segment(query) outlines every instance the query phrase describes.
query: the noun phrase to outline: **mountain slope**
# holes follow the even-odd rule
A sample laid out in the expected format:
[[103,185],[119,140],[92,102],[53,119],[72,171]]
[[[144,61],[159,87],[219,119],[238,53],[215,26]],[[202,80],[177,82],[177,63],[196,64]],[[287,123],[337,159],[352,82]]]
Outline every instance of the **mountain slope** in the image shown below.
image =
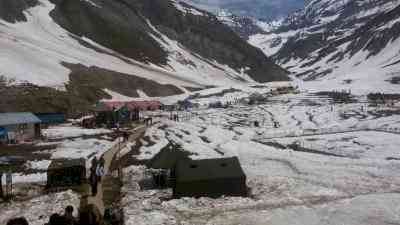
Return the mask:
[[88,68],[93,66],[154,81],[161,84],[172,84],[180,87],[202,87],[210,85],[221,85],[257,81],[287,80],[286,72],[277,66],[260,51],[244,42],[210,14],[173,1],[156,0],[152,1],[138,0],[19,0],[0,0],[0,6],[7,6],[12,11],[0,10],[0,47],[5,50],[0,53],[2,64],[0,74],[39,85],[63,88],[70,80],[71,69],[64,64],[80,64]]
[[323,81],[324,85],[318,82],[319,87],[356,89],[363,93],[371,91],[383,91],[398,92],[399,86],[395,84],[400,72],[400,0],[363,1],[355,0],[314,0],[309,2],[306,8],[288,17],[280,27],[267,34],[260,34],[252,36],[248,42],[261,48],[267,55],[272,56],[277,63],[295,72],[297,77],[307,81]]

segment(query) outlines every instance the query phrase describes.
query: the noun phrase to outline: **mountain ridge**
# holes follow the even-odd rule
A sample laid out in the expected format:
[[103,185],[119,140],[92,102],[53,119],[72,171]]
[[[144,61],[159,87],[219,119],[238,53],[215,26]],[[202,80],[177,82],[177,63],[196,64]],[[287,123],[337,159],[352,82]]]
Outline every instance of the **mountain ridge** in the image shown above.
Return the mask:
[[289,16],[283,21],[281,25],[267,34],[257,34],[250,37],[249,42],[263,50],[268,55],[274,59],[276,63],[295,73],[295,77],[308,81],[320,81],[326,89],[330,82],[332,87],[339,88],[355,89],[363,93],[370,91],[386,91],[395,92],[398,87],[389,81],[397,77],[400,70],[397,63],[400,59],[400,45],[398,44],[400,35],[400,1],[384,0],[380,1],[334,0],[312,0],[304,9]]
[[[221,85],[255,82],[279,81],[288,79],[286,71],[275,64],[258,49],[248,44],[222,23],[212,14],[175,1],[156,0],[152,1],[136,0],[115,0],[111,1],[99,0],[0,0],[0,6],[7,6],[11,11],[0,11],[0,46],[3,50],[0,56],[3,63],[0,69],[0,75],[13,79],[18,83],[30,83],[34,85],[52,87],[62,91],[70,91],[65,87],[71,80],[70,75],[86,71],[107,75],[120,74],[130,75],[137,78],[127,80],[133,88],[142,91],[149,96],[154,96],[154,88],[164,89],[158,94],[163,95],[179,94],[195,89]],[[93,82],[90,87],[97,93],[102,93],[96,97],[108,97],[106,89],[116,92],[120,91],[124,92],[125,87],[120,90],[115,85]],[[159,85],[147,85],[141,89],[134,81],[147,80]],[[83,95],[91,102],[97,100],[88,95]],[[81,66],[87,69],[74,71]],[[127,97],[136,97],[134,89],[132,96]],[[113,78],[113,82],[120,83]],[[125,76],[115,75],[121,78]]]

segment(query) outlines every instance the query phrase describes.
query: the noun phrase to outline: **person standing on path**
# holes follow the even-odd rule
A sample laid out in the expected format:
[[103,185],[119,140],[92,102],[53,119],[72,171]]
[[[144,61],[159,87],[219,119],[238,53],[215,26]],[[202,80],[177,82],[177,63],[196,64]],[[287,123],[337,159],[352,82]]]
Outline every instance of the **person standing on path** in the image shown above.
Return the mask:
[[72,207],[74,206],[68,205],[65,210],[64,216],[66,220],[66,223],[69,225],[75,225],[77,224],[77,220],[76,219],[73,215],[74,208]]
[[3,172],[1,170],[0,173],[0,198],[4,198],[3,188],[2,183]]
[[97,187],[98,181],[96,171],[98,166],[98,162],[96,157],[94,157],[91,162],[92,164],[90,169],[90,173],[89,182],[91,186],[92,194],[94,196],[98,195],[97,194]]
[[96,174],[98,182],[102,182],[101,181],[102,176],[104,176],[105,165],[105,161],[103,157],[101,157],[98,164],[97,165],[96,170]]
[[90,171],[91,173],[95,173],[96,172],[97,164],[98,166],[98,161],[96,157],[94,157],[91,162],[91,166]]

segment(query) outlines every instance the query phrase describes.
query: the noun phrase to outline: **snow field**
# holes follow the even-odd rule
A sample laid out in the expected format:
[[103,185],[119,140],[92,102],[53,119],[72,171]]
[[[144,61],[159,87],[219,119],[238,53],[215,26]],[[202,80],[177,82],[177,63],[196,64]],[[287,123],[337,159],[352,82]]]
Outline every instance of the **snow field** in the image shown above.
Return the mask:
[[[130,167],[125,171],[128,175],[123,192],[127,193],[123,201],[129,225],[138,220],[140,224],[231,224],[349,224],[353,225],[366,224],[387,224],[400,222],[399,211],[400,195],[397,193],[400,187],[400,180],[397,175],[400,171],[400,163],[394,158],[400,158],[397,147],[399,134],[376,131],[361,131],[300,137],[280,138],[270,138],[275,134],[302,134],[306,130],[338,131],[358,128],[362,129],[367,128],[381,129],[389,127],[394,129],[399,128],[400,115],[392,108],[393,114],[380,113],[383,108],[365,107],[365,103],[328,106],[329,100],[323,97],[302,94],[298,95],[287,95],[271,98],[271,103],[255,106],[243,106],[237,105],[232,108],[216,110],[212,109],[200,110],[194,118],[183,122],[163,121],[146,132],[146,136],[163,143],[173,142],[192,154],[191,158],[198,159],[237,156],[247,176],[247,182],[251,190],[251,198],[237,198],[225,197],[217,199],[202,198],[198,199],[186,198],[167,201],[159,200],[170,197],[169,191],[141,190],[136,183],[145,177],[144,167]],[[314,150],[309,152],[294,150],[288,145],[298,141],[302,147]],[[154,146],[151,151],[144,147],[148,159],[163,147]],[[254,127],[254,121],[259,121],[262,127]],[[273,121],[279,122],[279,128],[273,128]]]

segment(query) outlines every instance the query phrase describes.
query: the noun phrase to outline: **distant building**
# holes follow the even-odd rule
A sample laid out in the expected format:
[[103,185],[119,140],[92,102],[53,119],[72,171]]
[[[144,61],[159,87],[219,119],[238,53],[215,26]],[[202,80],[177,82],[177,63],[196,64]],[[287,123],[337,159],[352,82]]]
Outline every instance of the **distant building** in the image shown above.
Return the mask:
[[141,119],[140,112],[146,111],[150,111],[159,110],[162,104],[158,101],[131,101],[127,102],[113,101],[103,101],[105,102],[100,102],[94,107],[94,111],[96,115],[96,122],[99,126],[99,124],[105,124],[112,127],[117,123],[128,123],[132,121],[137,121]]
[[64,113],[35,113],[35,114],[41,121],[41,123],[47,125],[60,124],[65,122],[66,118]]
[[222,196],[247,196],[246,176],[241,167],[238,158],[234,157],[234,158],[213,159],[199,160],[180,160],[177,164],[174,172],[175,178],[175,184],[173,188],[173,193],[175,198],[186,197],[212,197],[214,198]]
[[23,142],[27,141],[31,141],[41,137],[41,127],[40,129],[41,120],[36,116],[32,113],[26,112],[18,112],[14,113],[0,113],[0,142],[13,143]]

